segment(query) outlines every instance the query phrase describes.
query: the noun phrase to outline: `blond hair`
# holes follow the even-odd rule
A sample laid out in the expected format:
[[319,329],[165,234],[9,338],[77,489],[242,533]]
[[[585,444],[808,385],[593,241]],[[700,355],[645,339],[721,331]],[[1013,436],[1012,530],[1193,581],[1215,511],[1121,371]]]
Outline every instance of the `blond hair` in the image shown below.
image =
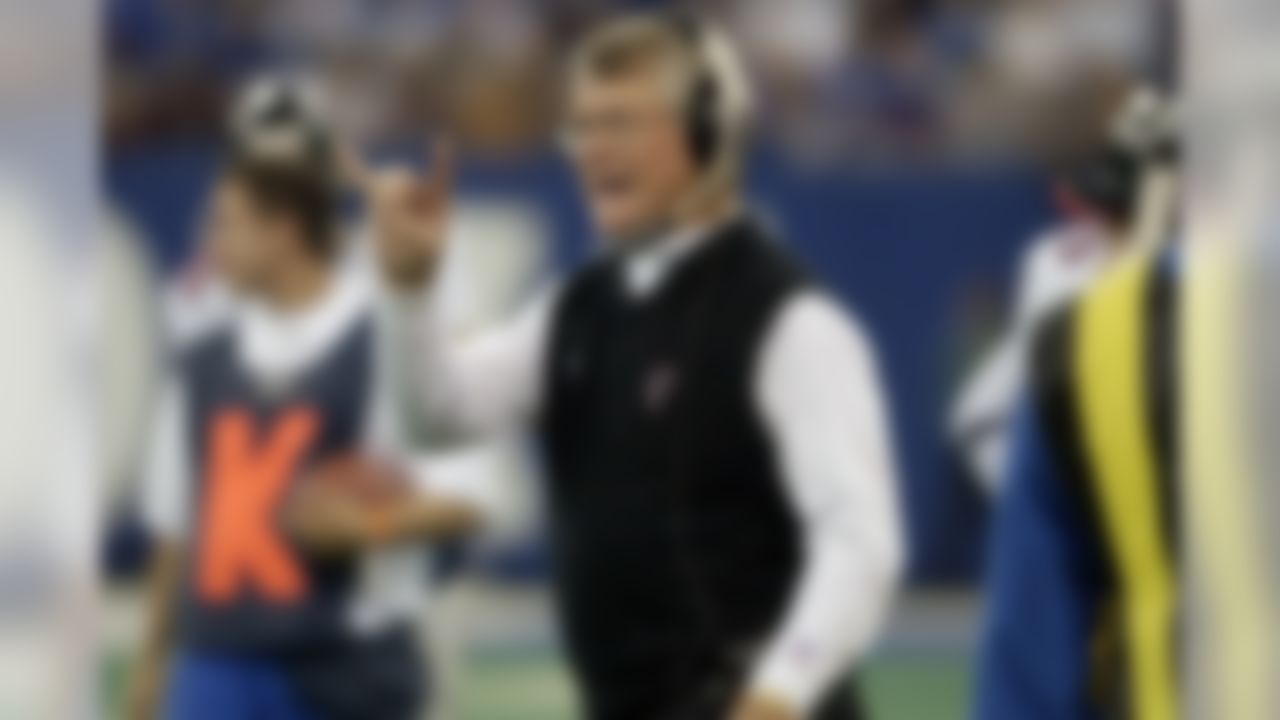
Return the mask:
[[[680,16],[648,13],[628,15],[605,23],[588,34],[577,46],[570,57],[570,79],[577,80],[587,78],[608,79],[643,71],[661,71],[666,75],[678,108],[689,113],[689,122],[708,124],[714,136],[713,151],[706,164],[707,186],[722,185],[735,181],[741,162],[741,152],[749,130],[753,101],[745,67],[726,35],[710,23]],[[705,107],[693,108],[695,102],[706,103]]]

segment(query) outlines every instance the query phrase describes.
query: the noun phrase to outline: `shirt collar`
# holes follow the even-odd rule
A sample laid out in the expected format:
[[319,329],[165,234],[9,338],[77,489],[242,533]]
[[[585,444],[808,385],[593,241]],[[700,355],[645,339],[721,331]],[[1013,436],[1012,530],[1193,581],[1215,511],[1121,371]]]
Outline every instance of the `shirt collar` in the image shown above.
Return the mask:
[[329,285],[318,299],[306,307],[290,311],[281,311],[258,302],[245,302],[240,305],[237,321],[238,344],[237,349],[240,362],[258,379],[269,384],[285,383],[298,375],[316,359],[333,346],[356,319],[366,304],[368,289],[353,270],[339,266],[333,273]]
[[630,299],[638,301],[647,300],[659,290],[677,267],[719,230],[737,219],[736,215],[717,222],[680,228],[672,231],[639,249],[628,254],[624,259],[622,270],[624,289]]

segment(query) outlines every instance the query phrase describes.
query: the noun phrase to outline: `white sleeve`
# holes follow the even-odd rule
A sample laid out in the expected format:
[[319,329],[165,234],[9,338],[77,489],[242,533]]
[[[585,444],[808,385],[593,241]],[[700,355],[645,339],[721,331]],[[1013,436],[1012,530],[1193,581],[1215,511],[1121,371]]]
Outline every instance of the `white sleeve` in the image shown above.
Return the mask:
[[187,535],[190,509],[189,497],[191,481],[186,426],[186,397],[178,382],[170,379],[162,389],[154,416],[145,463],[140,509],[143,526],[155,536],[171,540],[181,539]]
[[404,415],[395,408],[392,379],[388,374],[392,365],[386,348],[379,348],[381,362],[375,380],[376,386],[371,417],[366,443],[376,451],[400,463],[407,471],[415,489],[423,493],[466,503],[482,516],[487,524],[492,524],[504,506],[499,480],[501,473],[498,461],[498,443],[494,441],[444,449],[414,446],[412,435],[404,425]]
[[433,495],[465,503],[481,516],[485,528],[500,524],[508,504],[504,502],[502,481],[504,469],[501,464],[501,446],[496,443],[487,444],[456,449],[446,452],[414,455],[411,460],[411,467],[414,478],[420,488]]
[[948,423],[951,439],[963,455],[975,477],[989,496],[997,495],[1002,480],[1011,418],[1019,394],[1025,384],[1027,359],[1039,321],[1053,306],[1055,297],[1061,300],[1061,291],[1053,289],[1052,256],[1055,251],[1053,236],[1047,235],[1036,238],[1021,260],[1016,286],[1012,317],[993,348],[966,380],[952,408]]
[[806,716],[854,662],[868,653],[883,623],[902,572],[903,556],[894,473],[881,391],[867,339],[833,300],[814,292],[794,298],[777,317],[763,347],[756,376],[756,398],[779,456],[786,491],[802,526],[805,562],[784,618],[758,660],[751,681],[754,689],[782,698]]
[[995,496],[999,491],[1003,473],[1011,417],[1019,392],[1024,385],[1026,348],[1016,333],[1007,331],[964,384],[951,412],[949,431],[952,441],[962,454],[975,478],[988,496]]
[[540,399],[543,360],[554,293],[545,295],[505,324],[467,339],[449,337],[439,304],[431,291],[414,296],[391,299],[387,304],[390,368],[397,397],[408,404],[398,409],[404,413],[416,435],[426,435],[437,445],[482,440],[512,429],[536,415]]

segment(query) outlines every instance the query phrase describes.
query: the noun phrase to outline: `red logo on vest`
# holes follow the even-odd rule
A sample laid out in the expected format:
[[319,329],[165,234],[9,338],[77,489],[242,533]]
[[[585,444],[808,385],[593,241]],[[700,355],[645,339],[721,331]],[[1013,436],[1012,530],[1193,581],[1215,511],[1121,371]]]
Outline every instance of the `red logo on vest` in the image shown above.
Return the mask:
[[651,369],[644,381],[643,394],[644,407],[651,413],[659,413],[666,407],[679,385],[679,369],[669,363],[660,363]]

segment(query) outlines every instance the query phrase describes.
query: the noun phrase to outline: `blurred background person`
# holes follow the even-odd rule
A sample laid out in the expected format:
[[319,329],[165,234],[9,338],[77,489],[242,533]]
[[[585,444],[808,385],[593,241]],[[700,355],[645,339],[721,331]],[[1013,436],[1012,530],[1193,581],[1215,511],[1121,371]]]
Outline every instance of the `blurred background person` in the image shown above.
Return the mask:
[[343,264],[336,201],[335,138],[329,128],[318,88],[302,81],[267,79],[251,85],[231,118],[229,152],[210,201],[208,247],[231,306],[180,348],[156,418],[143,501],[145,522],[158,543],[151,555],[147,631],[128,697],[129,717],[413,718],[425,701],[428,676],[415,645],[413,623],[421,609],[424,565],[420,543],[466,533],[483,522],[491,495],[481,479],[453,486],[442,466],[424,467],[402,451],[377,368],[383,363],[370,313],[370,286],[356,270]]
[[[1134,208],[1164,215],[1158,236],[1133,238],[1088,290],[1047,319],[1034,339],[1027,386],[1019,399],[1007,475],[991,538],[987,617],[980,659],[975,716],[984,720],[1027,717],[1173,719],[1183,715],[1181,666],[1183,625],[1178,415],[1179,244],[1169,237],[1176,207]],[[1169,115],[1161,112],[1144,124],[1134,149],[1144,185],[1169,172],[1176,159],[1176,131]],[[1144,192],[1143,204],[1170,199]]]
[[1090,283],[1131,239],[1151,134],[1167,121],[1168,109],[1153,88],[1140,87],[1132,90],[1109,116],[1099,147],[1072,161],[1063,161],[1054,188],[1064,219],[1034,238],[1021,258],[1011,319],[1005,333],[963,388],[951,415],[951,433],[986,492],[995,493],[1002,478],[1010,420],[1024,385],[1028,350],[1046,320]]
[[740,152],[751,114],[749,88],[733,47],[717,29],[690,15],[650,14],[625,17],[592,30],[573,54],[569,74],[567,143],[604,252],[570,277],[562,291],[524,315],[465,344],[450,344],[433,325],[429,280],[440,257],[448,195],[438,166],[425,182],[397,170],[374,179],[375,231],[387,283],[401,295],[395,356],[412,414],[435,437],[476,438],[529,421],[538,425],[549,464],[549,502],[561,623],[589,718],[855,718],[862,714],[847,677],[875,640],[902,568],[895,483],[870,341],[777,244],[739,194]]
[[[110,382],[113,393],[129,406],[111,409],[109,430],[122,438],[111,444],[124,463],[113,484],[112,507],[127,519],[139,492],[129,470],[142,459],[128,452],[130,434],[149,427],[146,409],[155,405],[157,386],[155,367],[158,355],[178,356],[234,318],[237,298],[217,269],[226,264],[227,243],[214,243],[210,233],[206,232],[158,294],[152,282],[136,282],[137,271],[113,283],[145,305],[138,324],[146,340],[120,326],[112,335],[119,359],[111,364],[127,375]],[[451,331],[461,331],[503,310],[508,296],[528,282],[538,260],[517,248],[501,249],[502,261],[480,264],[475,258],[487,259],[496,253],[490,238],[523,231],[531,224],[524,215],[509,208],[466,207],[458,221],[472,241],[465,253],[453,253],[442,272],[444,314]],[[433,601],[426,603],[418,629],[432,669],[431,701],[426,710],[434,717],[449,717],[462,672],[458,635],[469,600],[454,584],[460,548],[451,546],[432,556],[423,568]],[[471,541],[480,546],[500,541],[520,519],[530,500],[520,481],[531,473],[528,455],[517,440],[506,439],[456,452],[414,456],[414,462],[429,473],[451,475],[467,473],[500,475],[512,479],[502,497],[493,500],[502,510],[489,515],[484,530]],[[336,259],[342,274],[357,283],[374,282],[369,254],[359,240],[364,228],[339,214]],[[123,556],[128,564],[144,552],[150,533],[126,521],[117,532],[110,551]],[[263,91],[290,83],[287,72],[253,75],[233,100],[243,114]],[[335,123],[334,109],[326,103],[324,123]],[[208,215],[209,207],[192,209],[200,219]],[[144,417],[143,423],[127,422],[127,417]],[[115,221],[112,228],[128,227],[123,220]]]

